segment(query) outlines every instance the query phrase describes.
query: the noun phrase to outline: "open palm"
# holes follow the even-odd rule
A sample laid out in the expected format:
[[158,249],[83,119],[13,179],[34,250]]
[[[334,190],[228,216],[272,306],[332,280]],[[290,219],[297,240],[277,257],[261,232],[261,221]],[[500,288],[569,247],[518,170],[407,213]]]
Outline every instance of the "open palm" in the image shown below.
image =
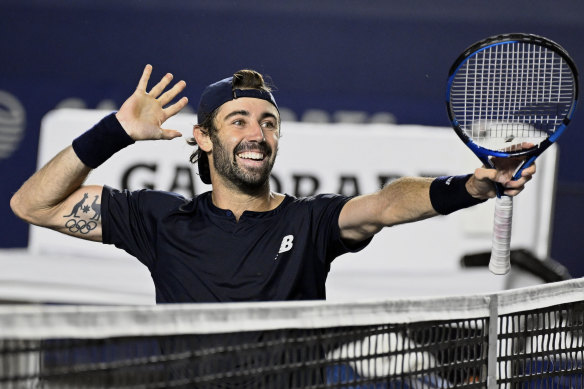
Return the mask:
[[167,106],[186,86],[185,81],[179,81],[170,89],[165,92],[164,91],[173,79],[172,74],[168,73],[147,93],[147,88],[148,82],[152,72],[152,65],[146,65],[135,92],[125,101],[116,116],[125,130],[135,141],[144,140],[171,139],[182,136],[179,131],[170,129],[163,129],[161,126],[166,120],[176,114],[185,107],[188,102],[187,98],[183,97],[175,103]]

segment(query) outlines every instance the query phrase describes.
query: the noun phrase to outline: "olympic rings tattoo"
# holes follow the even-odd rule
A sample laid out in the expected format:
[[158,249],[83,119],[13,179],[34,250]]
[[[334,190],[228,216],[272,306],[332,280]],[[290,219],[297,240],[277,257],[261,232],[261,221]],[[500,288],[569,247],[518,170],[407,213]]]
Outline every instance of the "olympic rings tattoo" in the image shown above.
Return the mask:
[[97,227],[97,223],[94,221],[90,221],[71,219],[66,222],[65,227],[68,228],[69,232],[74,233],[88,234],[89,232],[93,230]]

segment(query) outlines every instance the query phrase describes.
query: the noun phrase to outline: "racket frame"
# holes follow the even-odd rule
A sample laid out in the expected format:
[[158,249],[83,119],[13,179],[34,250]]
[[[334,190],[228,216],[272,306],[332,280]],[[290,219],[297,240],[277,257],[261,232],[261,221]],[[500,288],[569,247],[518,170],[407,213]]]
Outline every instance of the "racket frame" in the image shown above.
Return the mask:
[[[533,34],[517,33],[511,33],[492,36],[477,42],[466,49],[455,61],[449,71],[446,98],[446,103],[448,115],[453,128],[462,141],[466,144],[481,161],[486,166],[491,168],[495,167],[490,157],[508,158],[513,157],[526,157],[513,176],[514,181],[520,177],[523,170],[531,165],[539,155],[558,139],[570,122],[576,109],[579,91],[578,82],[578,71],[574,62],[566,50],[556,43],[544,37]],[[461,66],[468,60],[482,51],[497,45],[521,42],[535,44],[550,49],[562,57],[571,69],[574,77],[574,100],[566,116],[562,122],[550,136],[539,144],[533,147],[516,151],[498,151],[485,148],[476,144],[464,131],[454,115],[450,99],[451,89],[456,75]],[[498,188],[499,193],[502,188]]]

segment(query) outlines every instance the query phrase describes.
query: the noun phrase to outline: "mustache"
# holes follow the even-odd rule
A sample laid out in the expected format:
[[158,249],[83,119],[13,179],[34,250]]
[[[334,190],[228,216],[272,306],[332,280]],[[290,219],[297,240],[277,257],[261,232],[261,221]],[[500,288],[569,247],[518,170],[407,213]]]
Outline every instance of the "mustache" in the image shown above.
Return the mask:
[[272,148],[264,141],[260,142],[247,142],[238,144],[234,150],[234,154],[237,154],[241,152],[260,152],[269,157],[272,155]]

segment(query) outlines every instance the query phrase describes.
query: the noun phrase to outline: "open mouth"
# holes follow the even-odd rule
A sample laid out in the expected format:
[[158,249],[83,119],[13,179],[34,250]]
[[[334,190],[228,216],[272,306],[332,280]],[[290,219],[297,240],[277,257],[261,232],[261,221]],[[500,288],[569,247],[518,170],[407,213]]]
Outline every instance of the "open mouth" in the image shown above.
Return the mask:
[[244,152],[238,153],[237,156],[238,157],[242,159],[254,161],[261,161],[265,158],[265,154],[261,152],[258,152],[246,151]]

